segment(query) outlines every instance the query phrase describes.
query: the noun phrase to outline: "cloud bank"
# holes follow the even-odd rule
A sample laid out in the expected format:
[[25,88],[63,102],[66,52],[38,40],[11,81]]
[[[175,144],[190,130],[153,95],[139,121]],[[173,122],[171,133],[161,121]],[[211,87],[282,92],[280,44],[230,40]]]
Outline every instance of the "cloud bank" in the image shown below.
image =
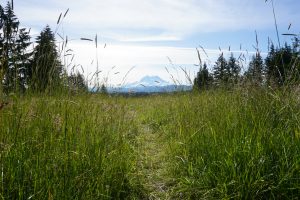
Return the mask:
[[[274,24],[270,4],[266,3],[262,0],[245,0],[241,1],[233,0],[130,0],[84,0],[79,1],[67,0],[49,0],[45,1],[35,0],[15,0],[16,11],[22,20],[28,26],[43,26],[47,23],[54,25],[60,12],[64,12],[67,8],[71,8],[69,14],[65,22],[66,29],[75,34],[84,34],[88,35],[100,32],[103,36],[117,40],[133,41],[150,40],[148,41],[159,40],[182,39],[196,33],[200,33],[245,30],[265,29],[272,28]],[[298,19],[300,15],[296,8],[300,7],[300,3],[295,0],[275,1],[279,24],[283,24]]]

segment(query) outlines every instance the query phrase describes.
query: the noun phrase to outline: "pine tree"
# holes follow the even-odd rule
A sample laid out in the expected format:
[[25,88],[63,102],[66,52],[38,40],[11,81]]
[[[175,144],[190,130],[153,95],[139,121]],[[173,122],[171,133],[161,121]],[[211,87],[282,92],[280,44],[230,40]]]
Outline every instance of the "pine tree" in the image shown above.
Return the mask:
[[100,89],[100,93],[103,94],[107,94],[108,92],[106,86],[103,84],[102,84]]
[[88,87],[85,82],[83,75],[79,73],[75,74],[71,74],[69,77],[68,75],[68,85],[69,89],[71,89],[73,91],[88,91]]
[[291,81],[299,80],[299,67],[297,62],[296,62],[298,54],[297,50],[297,46],[294,45],[292,49],[289,45],[285,44],[285,46],[279,49],[275,49],[273,44],[272,46],[271,44],[271,48],[269,53],[265,60],[266,66],[265,73],[266,71],[267,80],[268,84],[275,84],[279,86],[281,86]]
[[259,52],[258,52],[254,55],[253,56],[251,61],[250,61],[248,70],[245,74],[248,81],[249,80],[252,84],[259,85],[263,84],[263,70],[264,72],[263,60]]
[[265,66],[265,71],[267,83],[269,86],[273,80],[272,80],[274,76],[275,68],[276,70],[276,64],[274,63],[278,62],[276,60],[276,56],[274,44],[272,43],[270,47],[270,49],[267,56],[265,60],[266,68]]
[[1,56],[1,62],[3,77],[3,81],[4,91],[7,93],[11,90],[15,89],[15,87],[17,72],[16,66],[14,65],[15,61],[15,41],[17,36],[19,24],[10,3],[8,2],[3,12],[2,17],[3,26],[1,32],[2,30],[3,37],[2,41],[3,40]]
[[2,85],[5,74],[7,70],[5,66],[6,64],[4,55],[4,43],[5,39],[4,38],[4,31],[3,31],[5,15],[3,7],[0,5],[0,37],[0,91],[1,89],[0,94],[3,90]]
[[291,76],[292,81],[299,82],[300,80],[300,63],[299,59],[300,53],[300,41],[299,36],[293,38],[292,50],[293,56],[292,67],[291,72],[292,78]]
[[19,30],[19,32],[18,37],[16,41],[16,59],[15,63],[17,71],[18,76],[18,80],[20,92],[24,92],[27,88],[29,85],[29,78],[31,75],[32,54],[32,51],[28,50],[28,48],[31,45],[29,33],[25,28],[23,28]]
[[294,37],[293,40],[293,45],[292,43],[293,48],[293,52],[296,54],[299,54],[300,52],[300,42],[299,35],[298,37]]
[[229,79],[230,83],[235,84],[239,83],[238,82],[241,69],[241,68],[238,64],[236,59],[232,53],[228,61],[227,68],[229,72],[228,71],[229,77]]
[[0,71],[1,79],[4,87],[4,91],[7,93],[11,91],[15,91],[16,92],[21,90],[24,91],[26,86],[25,77],[26,77],[26,73],[24,69],[28,66],[31,54],[26,52],[27,48],[30,44],[30,37],[28,32],[24,29],[19,29],[19,23],[18,19],[15,14],[10,3],[8,2],[5,8],[0,7],[0,25],[1,29],[0,36],[0,60],[1,64]]
[[217,61],[214,66],[213,70],[213,74],[214,82],[216,86],[226,86],[228,82],[228,73],[227,62],[225,58],[224,57],[223,52],[219,57]]
[[199,72],[197,74],[196,78],[194,80],[194,89],[201,90],[205,89],[204,90],[209,88],[212,82],[212,77],[207,68],[207,64],[205,63],[204,62],[203,69],[201,66]]
[[62,66],[59,59],[59,55],[57,51],[55,41],[55,37],[52,31],[48,25],[47,25],[37,38],[36,41],[37,44],[34,50],[34,53],[32,69],[32,77],[30,77],[32,90],[36,92],[44,92],[48,89],[49,90],[54,90],[61,85]]

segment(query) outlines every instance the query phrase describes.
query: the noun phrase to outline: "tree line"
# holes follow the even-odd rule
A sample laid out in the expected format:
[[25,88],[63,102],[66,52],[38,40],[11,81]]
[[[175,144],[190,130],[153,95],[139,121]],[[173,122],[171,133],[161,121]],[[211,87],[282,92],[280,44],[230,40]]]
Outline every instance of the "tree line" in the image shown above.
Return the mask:
[[290,45],[286,43],[283,47],[275,47],[273,43],[271,43],[266,58],[263,58],[258,50],[255,55],[253,55],[246,70],[242,71],[242,63],[246,57],[241,54],[238,59],[234,57],[233,52],[227,60],[222,52],[212,67],[211,72],[205,62],[202,66],[200,61],[200,68],[194,81],[194,90],[204,90],[212,88],[220,88],[220,87],[229,89],[236,85],[240,85],[263,86],[281,87],[281,86],[299,83],[300,77],[300,64],[299,59],[300,53],[299,44],[299,39],[296,35],[292,40],[292,44]]
[[20,23],[14,12],[12,3],[8,2],[4,8],[1,4],[0,7],[0,86],[1,91],[7,94],[12,92],[17,93],[24,93],[28,91],[39,93],[54,91],[58,88],[69,88],[87,90],[87,87],[84,80],[84,78],[80,73],[68,75],[60,60],[60,55],[57,49],[55,35],[48,25],[43,29],[37,37],[35,43],[31,42],[30,29],[20,28]]

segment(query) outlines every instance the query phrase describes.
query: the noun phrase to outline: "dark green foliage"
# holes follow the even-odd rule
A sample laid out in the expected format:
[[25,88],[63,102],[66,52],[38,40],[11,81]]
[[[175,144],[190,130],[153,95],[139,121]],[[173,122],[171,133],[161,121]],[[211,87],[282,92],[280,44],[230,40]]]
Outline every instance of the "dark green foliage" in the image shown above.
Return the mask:
[[252,56],[252,60],[250,61],[248,70],[245,74],[246,79],[251,83],[257,85],[262,85],[263,81],[263,74],[264,66],[263,59],[258,51],[256,54]]
[[294,45],[293,43],[293,48],[287,44],[286,43],[284,47],[275,49],[273,44],[271,45],[270,50],[266,59],[266,73],[268,84],[280,86],[281,86],[288,83],[292,83],[299,80],[299,62],[297,57],[299,56],[298,47],[298,38],[295,38]]
[[100,89],[100,93],[105,94],[109,93],[108,92],[106,86],[103,84],[102,84]]
[[217,86],[227,85],[229,78],[229,74],[227,62],[225,58],[223,52],[219,57],[215,64],[213,68],[213,72],[214,84]]
[[15,16],[13,11],[9,2],[8,2],[6,7],[5,8],[3,16],[3,47],[2,45],[3,51],[1,57],[3,71],[4,77],[4,90],[7,92],[14,88],[15,82],[14,80],[16,76],[17,70],[15,64],[14,66],[15,60],[15,52],[14,50],[19,24],[18,20],[17,22],[17,17]]
[[300,41],[299,37],[295,37],[294,39],[293,37],[293,46],[292,44],[293,48],[293,52],[296,54],[299,54],[300,52]]
[[1,68],[0,66],[1,73],[0,73],[4,91],[7,93],[11,91],[17,92],[24,91],[27,86],[26,79],[30,61],[31,53],[27,49],[30,44],[30,38],[29,33],[25,28],[19,29],[19,23],[18,19],[15,14],[10,3],[8,2],[4,10],[0,5],[0,25],[1,23],[0,32],[0,56]]
[[238,84],[240,80],[240,74],[241,68],[238,62],[234,56],[232,52],[231,55],[227,61],[222,52],[215,64],[213,68],[213,74],[211,75],[208,70],[206,64],[204,64],[204,68],[200,67],[200,69],[194,81],[194,86],[197,88],[201,89],[205,89],[209,88],[210,85],[213,85],[217,87],[230,88],[234,87],[234,85]]
[[51,91],[60,86],[61,84],[62,67],[57,50],[56,51],[55,37],[52,31],[48,25],[47,25],[37,38],[36,41],[37,44],[34,50],[33,64],[32,68],[31,87],[34,92],[45,92],[46,90]]
[[68,77],[68,88],[72,91],[77,92],[81,92],[88,91],[88,87],[86,83],[82,74],[78,73],[76,74],[72,74],[69,76]]
[[194,89],[203,90],[207,90],[211,85],[213,80],[212,76],[208,70],[207,68],[207,64],[205,63],[204,62],[203,69],[201,66],[199,72],[197,74],[196,78],[194,80]]
[[241,67],[239,65],[236,59],[233,54],[232,52],[231,55],[229,58],[227,65],[227,71],[229,74],[229,82],[232,84],[237,84],[239,80],[240,76]]
[[15,65],[17,66],[18,72],[17,72],[19,79],[19,86],[20,92],[23,92],[28,88],[29,84],[29,79],[31,71],[32,53],[32,52],[27,50],[29,46],[30,45],[31,45],[29,33],[25,28],[23,28],[19,30],[19,35],[17,40],[16,41],[16,60]]

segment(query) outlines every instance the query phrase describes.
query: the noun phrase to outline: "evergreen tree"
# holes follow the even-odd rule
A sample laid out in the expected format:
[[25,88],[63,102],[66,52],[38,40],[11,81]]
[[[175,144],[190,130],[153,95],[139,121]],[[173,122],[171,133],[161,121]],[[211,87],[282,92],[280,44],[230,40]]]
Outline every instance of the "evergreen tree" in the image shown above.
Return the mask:
[[85,82],[83,75],[79,73],[75,74],[71,74],[69,77],[68,75],[68,85],[69,89],[71,89],[73,91],[88,91],[88,87]]
[[5,74],[7,70],[5,66],[3,65],[6,65],[4,54],[4,31],[3,31],[5,15],[3,7],[0,4],[0,95],[2,94],[3,86],[3,80],[5,76]]
[[16,59],[15,64],[17,71],[18,76],[18,80],[20,92],[24,92],[27,88],[29,84],[29,77],[31,76],[32,52],[27,50],[30,45],[31,45],[29,33],[25,28],[19,29],[19,33],[18,37],[16,41]]
[[26,53],[27,49],[30,44],[30,37],[28,32],[24,29],[19,29],[19,23],[18,19],[15,14],[10,3],[8,2],[5,8],[0,7],[0,60],[1,64],[0,71],[1,79],[4,87],[4,91],[7,93],[10,91],[19,91],[20,87],[23,92],[26,84],[24,80],[26,76],[25,71],[25,67],[24,63],[28,65],[30,59],[31,53]]
[[292,49],[293,55],[292,66],[291,73],[291,77],[292,81],[296,81],[299,82],[300,80],[300,63],[299,59],[300,55],[300,41],[299,36],[298,36],[293,39],[293,51]]
[[285,46],[279,49],[275,49],[273,44],[272,46],[271,44],[271,48],[269,53],[265,60],[266,66],[266,70],[265,68],[267,79],[268,84],[275,84],[279,86],[291,81],[299,80],[299,63],[296,62],[298,53],[297,50],[297,46],[295,43],[292,49],[289,45],[285,44]]
[[223,52],[219,57],[217,61],[214,66],[213,70],[213,74],[214,82],[216,86],[226,86],[228,82],[228,68],[226,59],[224,57]]
[[2,48],[1,53],[1,69],[3,77],[3,82],[4,90],[6,93],[11,90],[15,88],[16,74],[17,74],[15,64],[14,66],[15,56],[15,41],[17,36],[19,24],[13,10],[12,11],[11,5],[8,1],[7,4],[4,10],[1,9],[3,13],[1,14],[2,16],[2,20],[1,20],[3,24],[1,31],[2,31],[1,36],[3,36],[4,37],[0,40],[4,43],[1,44]]
[[259,52],[257,52],[252,58],[249,64],[249,67],[247,72],[245,73],[247,80],[249,80],[252,84],[259,85],[263,84],[263,73],[264,69],[263,60]]
[[293,52],[299,55],[300,51],[300,42],[299,35],[298,37],[294,37],[293,40]]
[[234,53],[232,53],[228,61],[227,68],[228,73],[229,75],[229,79],[230,83],[235,84],[239,83],[238,82],[241,69],[241,68],[238,64],[236,59],[233,54]]
[[212,82],[212,77],[207,68],[207,64],[205,63],[204,62],[203,69],[201,66],[199,72],[197,74],[196,78],[194,80],[194,88],[199,90],[208,89],[210,86]]
[[103,94],[107,94],[108,92],[106,86],[103,84],[102,84],[100,89],[100,93]]
[[61,84],[62,67],[56,47],[55,41],[55,37],[52,31],[48,25],[47,25],[37,38],[36,41],[37,44],[34,50],[34,53],[32,69],[32,77],[30,77],[32,90],[36,92],[44,92],[48,89],[50,90],[57,89]]
[[269,85],[270,85],[272,81],[273,82],[274,73],[276,70],[276,56],[274,44],[272,43],[269,50],[268,54],[265,60],[266,68],[265,66],[265,71],[267,83]]

